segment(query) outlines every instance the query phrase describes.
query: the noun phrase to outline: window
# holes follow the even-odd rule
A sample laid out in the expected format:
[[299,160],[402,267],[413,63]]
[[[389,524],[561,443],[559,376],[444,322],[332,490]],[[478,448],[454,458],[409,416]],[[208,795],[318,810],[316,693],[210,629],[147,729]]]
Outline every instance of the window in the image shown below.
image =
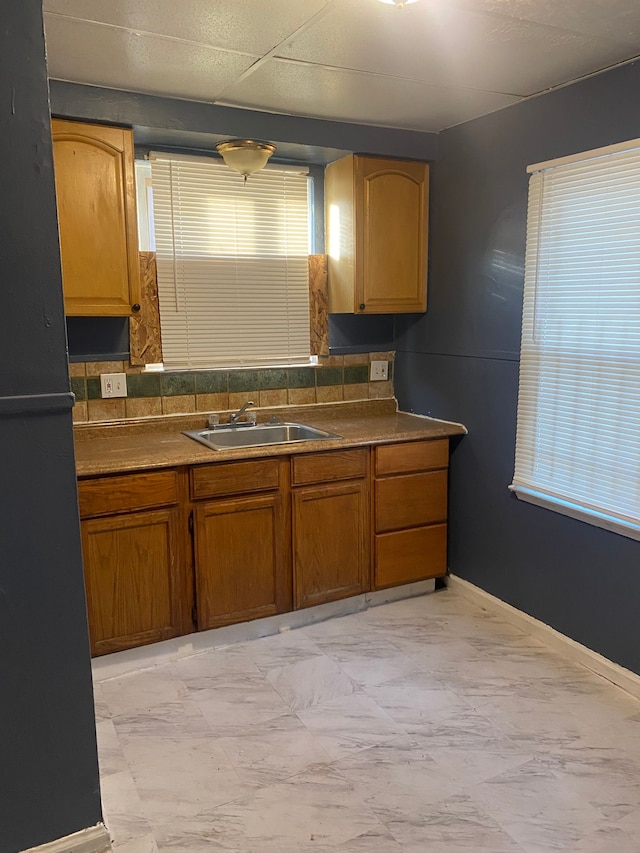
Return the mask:
[[629,143],[529,167],[530,177],[515,471],[512,487],[518,497],[640,540],[640,140]]
[[153,216],[157,259],[159,304],[164,365],[168,368],[196,368],[309,362],[310,354],[308,267],[310,222],[309,209],[309,179],[305,170],[273,165],[251,176],[245,185],[240,176],[218,161],[210,158],[152,154]]

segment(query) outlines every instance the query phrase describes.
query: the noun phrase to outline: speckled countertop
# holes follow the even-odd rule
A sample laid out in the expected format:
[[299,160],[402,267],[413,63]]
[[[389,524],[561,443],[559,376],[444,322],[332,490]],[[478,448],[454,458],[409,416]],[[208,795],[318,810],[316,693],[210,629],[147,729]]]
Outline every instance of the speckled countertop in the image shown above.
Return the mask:
[[[213,450],[182,434],[183,430],[206,428],[207,414],[170,416],[118,423],[80,424],[74,428],[77,472],[79,477],[271,456],[324,451],[382,443],[464,435],[467,429],[460,424],[397,412],[394,400],[334,404],[257,410],[258,422],[264,422],[274,414],[286,421],[301,422],[340,435],[340,439],[314,441],[219,451]],[[228,419],[228,415],[222,414],[221,423]]]

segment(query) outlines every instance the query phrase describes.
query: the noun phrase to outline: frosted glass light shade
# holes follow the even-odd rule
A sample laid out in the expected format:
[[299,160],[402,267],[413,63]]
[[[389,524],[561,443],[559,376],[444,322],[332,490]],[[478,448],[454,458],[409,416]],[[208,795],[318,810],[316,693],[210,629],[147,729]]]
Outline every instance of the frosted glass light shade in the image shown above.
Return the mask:
[[381,0],[379,1],[390,5],[394,5],[402,7],[403,6],[408,5],[412,3],[417,2],[417,0]]
[[246,177],[263,168],[276,149],[275,145],[263,141],[235,139],[219,143],[215,146],[216,150],[221,156],[228,167]]

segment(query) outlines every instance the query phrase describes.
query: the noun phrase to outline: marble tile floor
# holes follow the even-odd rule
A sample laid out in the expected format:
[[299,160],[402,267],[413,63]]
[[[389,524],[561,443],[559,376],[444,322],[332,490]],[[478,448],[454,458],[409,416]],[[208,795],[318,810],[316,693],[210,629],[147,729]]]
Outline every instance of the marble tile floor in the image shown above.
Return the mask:
[[640,701],[448,589],[306,627],[208,652],[99,683],[95,689],[104,818],[118,853],[237,851],[244,853],[461,853],[638,853],[640,849]]

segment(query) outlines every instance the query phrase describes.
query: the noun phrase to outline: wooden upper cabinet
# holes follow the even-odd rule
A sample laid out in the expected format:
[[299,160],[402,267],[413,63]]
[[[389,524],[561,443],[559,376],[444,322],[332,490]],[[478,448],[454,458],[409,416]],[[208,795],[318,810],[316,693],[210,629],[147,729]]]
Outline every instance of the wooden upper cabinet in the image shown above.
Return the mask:
[[125,316],[139,310],[140,288],[135,192],[133,133],[129,129],[52,119],[52,133],[65,307],[66,314],[72,316]]
[[329,283],[329,311],[336,313],[388,313],[421,312],[426,310],[429,168],[426,163],[350,155],[327,165],[325,176],[326,225]]

